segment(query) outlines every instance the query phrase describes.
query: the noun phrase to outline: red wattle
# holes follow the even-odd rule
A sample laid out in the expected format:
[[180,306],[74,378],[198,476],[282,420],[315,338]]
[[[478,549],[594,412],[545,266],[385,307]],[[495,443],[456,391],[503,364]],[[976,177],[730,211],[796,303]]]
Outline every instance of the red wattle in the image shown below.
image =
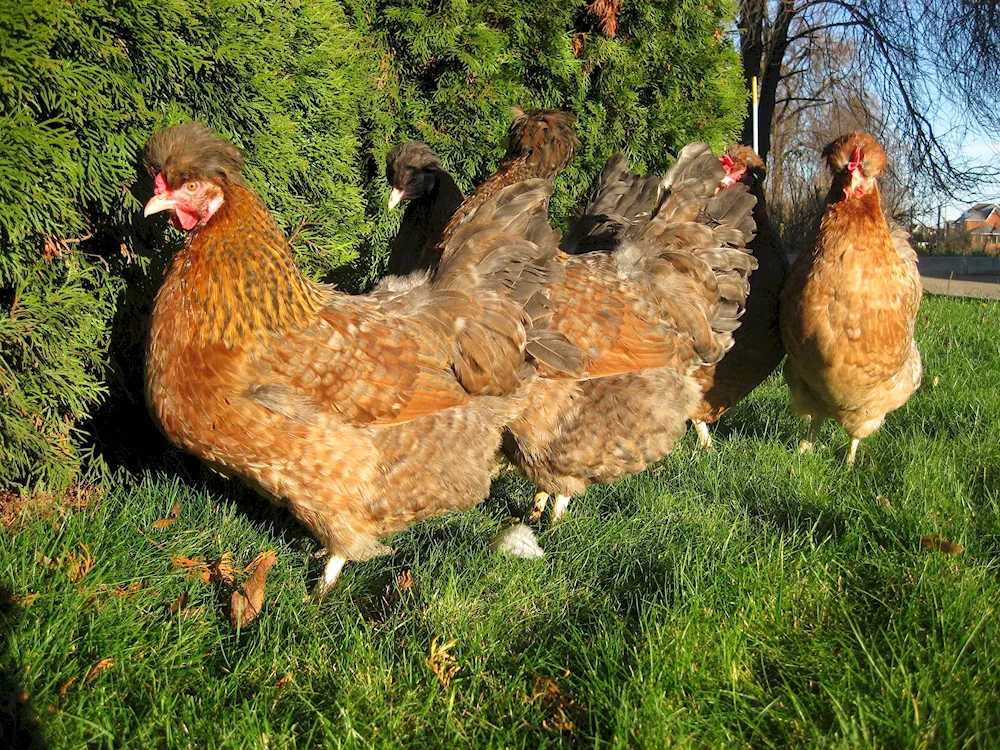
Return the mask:
[[187,211],[179,207],[174,207],[175,215],[179,223],[184,230],[190,230],[197,226],[201,218],[196,214]]

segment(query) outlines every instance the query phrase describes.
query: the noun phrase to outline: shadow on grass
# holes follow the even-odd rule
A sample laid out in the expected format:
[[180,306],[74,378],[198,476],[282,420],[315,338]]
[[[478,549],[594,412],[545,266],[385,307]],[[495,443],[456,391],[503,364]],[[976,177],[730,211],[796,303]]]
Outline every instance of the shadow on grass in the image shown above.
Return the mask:
[[20,666],[14,663],[9,642],[10,635],[16,627],[21,617],[21,608],[11,600],[11,592],[4,586],[0,584],[0,746],[7,748],[45,748],[47,745],[42,735],[36,713],[30,696],[20,682],[19,675],[23,670]]

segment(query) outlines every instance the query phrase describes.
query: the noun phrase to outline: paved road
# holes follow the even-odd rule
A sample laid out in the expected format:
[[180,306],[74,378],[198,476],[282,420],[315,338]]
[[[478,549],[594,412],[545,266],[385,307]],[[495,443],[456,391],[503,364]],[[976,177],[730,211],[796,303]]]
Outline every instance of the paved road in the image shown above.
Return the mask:
[[936,294],[946,294],[952,296],[981,298],[995,300],[1000,300],[1000,274],[993,272],[969,275],[957,275],[940,271],[925,271],[921,269],[921,276],[925,291]]
[[[1000,260],[995,257],[965,257],[928,256],[919,258],[919,267],[924,288],[929,293],[961,297],[967,297],[1000,300]],[[796,255],[789,255],[789,263],[794,263]],[[972,270],[968,273],[961,273],[962,270]]]

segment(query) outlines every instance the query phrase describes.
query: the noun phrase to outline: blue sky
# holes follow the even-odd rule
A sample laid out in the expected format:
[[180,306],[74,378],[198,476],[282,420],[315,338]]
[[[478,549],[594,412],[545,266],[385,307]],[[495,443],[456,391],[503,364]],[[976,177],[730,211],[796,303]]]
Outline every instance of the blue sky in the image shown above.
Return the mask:
[[[1000,174],[1000,142],[981,132],[971,129],[960,139],[951,139],[950,155],[958,161],[967,161],[970,166],[987,167],[995,175]],[[944,205],[944,219],[955,220],[967,207],[976,202],[1000,202],[1000,188],[995,184],[991,186],[984,186],[981,191],[968,195],[960,195],[957,200],[947,201]],[[941,108],[933,118],[935,130],[938,134],[962,132],[962,116],[948,103],[942,102]],[[937,217],[928,215],[928,221]],[[936,206],[930,212],[936,214]]]

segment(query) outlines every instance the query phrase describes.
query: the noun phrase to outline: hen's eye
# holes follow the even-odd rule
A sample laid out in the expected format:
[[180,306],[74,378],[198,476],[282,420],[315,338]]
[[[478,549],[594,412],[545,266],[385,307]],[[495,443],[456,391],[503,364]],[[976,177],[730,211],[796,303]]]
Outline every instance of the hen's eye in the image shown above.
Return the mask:
[[190,192],[195,192],[198,187],[198,182],[193,181],[186,184],[185,189]]

